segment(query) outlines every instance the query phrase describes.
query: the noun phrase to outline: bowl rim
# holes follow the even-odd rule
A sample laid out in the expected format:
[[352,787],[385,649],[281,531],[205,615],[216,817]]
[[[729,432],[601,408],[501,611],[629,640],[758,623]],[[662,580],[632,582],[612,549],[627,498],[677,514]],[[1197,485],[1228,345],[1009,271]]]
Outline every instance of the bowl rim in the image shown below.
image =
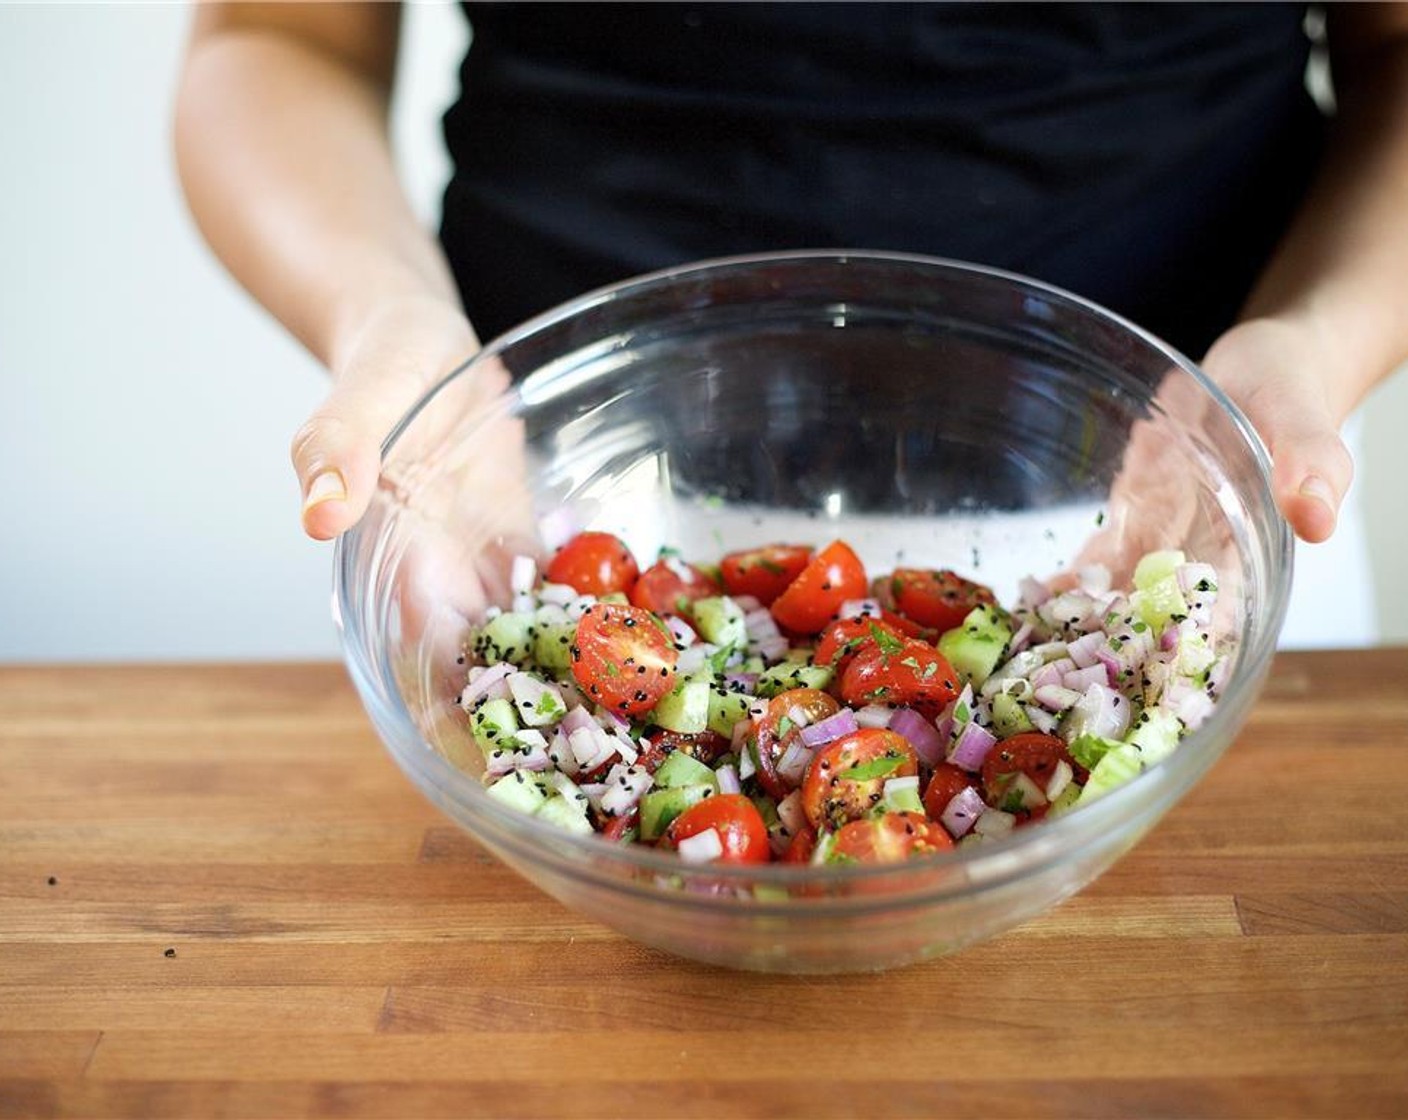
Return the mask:
[[[357,606],[356,545],[367,532],[365,519],[336,539],[333,562],[333,614],[349,673],[368,711],[376,698],[395,722],[398,742],[393,744],[373,712],[373,722],[398,766],[443,810],[442,797],[493,831],[487,838],[451,813],[454,823],[497,848],[507,845],[531,861],[556,863],[617,889],[633,889],[713,908],[725,901],[756,911],[870,903],[891,909],[909,899],[984,891],[1064,861],[1122,824],[1157,821],[1215,763],[1234,736],[1213,745],[1224,725],[1235,723],[1255,700],[1269,669],[1287,607],[1293,571],[1293,537],[1279,512],[1264,547],[1271,561],[1267,601],[1252,642],[1238,650],[1239,671],[1227,679],[1212,714],[1167,757],[1088,806],[994,840],[891,865],[685,864],[674,855],[640,845],[612,843],[597,834],[575,835],[490,798],[481,779],[455,766],[419,732],[383,649],[374,666],[363,655]],[[598,287],[542,312],[491,340],[430,386],[390,431],[382,445],[383,463],[411,424],[447,384],[518,343],[606,303],[711,274],[791,264],[898,264],[994,279],[1070,305],[1131,334],[1189,376],[1232,422],[1256,462],[1259,497],[1274,510],[1270,457],[1263,441],[1241,409],[1191,359],[1137,324],[1085,297],[1020,273],[955,259],[894,251],[843,249],[803,249],[716,257],[671,266]],[[702,878],[728,886],[841,885],[925,876],[938,882],[874,896],[825,897],[790,896],[780,902],[664,889],[658,877]],[[485,410],[481,423],[489,423],[523,401],[525,388],[536,396],[568,373],[560,368],[536,370],[512,385]],[[658,873],[650,884],[597,871],[604,861],[615,869]],[[1164,786],[1153,802],[1135,796],[1157,780]],[[970,869],[967,878],[952,874],[959,868]]]

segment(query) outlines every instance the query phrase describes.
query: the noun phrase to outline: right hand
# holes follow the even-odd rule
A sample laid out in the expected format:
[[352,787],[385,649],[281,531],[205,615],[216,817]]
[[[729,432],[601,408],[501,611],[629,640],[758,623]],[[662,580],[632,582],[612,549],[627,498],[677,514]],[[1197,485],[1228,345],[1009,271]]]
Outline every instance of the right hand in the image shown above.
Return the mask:
[[381,445],[393,426],[430,387],[474,354],[480,346],[472,328],[460,309],[439,298],[416,296],[387,302],[349,332],[347,342],[332,355],[333,386],[326,399],[300,428],[292,441],[292,458],[303,496],[303,528],[313,539],[328,540],[351,528],[363,515],[374,492],[381,467]]

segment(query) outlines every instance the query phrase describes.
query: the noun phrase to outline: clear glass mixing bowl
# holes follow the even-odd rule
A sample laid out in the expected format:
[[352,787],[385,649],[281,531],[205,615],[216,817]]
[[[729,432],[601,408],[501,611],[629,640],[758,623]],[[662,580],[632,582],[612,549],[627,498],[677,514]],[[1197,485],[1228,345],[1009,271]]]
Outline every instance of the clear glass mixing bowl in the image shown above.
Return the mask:
[[[387,441],[381,489],[364,520],[338,542],[334,602],[350,672],[381,738],[411,781],[477,841],[561,902],[638,940],[688,957],[746,969],[810,972],[882,968],[953,950],[1029,919],[1088,884],[1142,836],[1212,765],[1240,728],[1268,669],[1289,591],[1292,540],[1269,491],[1269,458],[1244,418],[1189,361],[1135,326],[1081,299],[1039,283],[973,265],[893,254],[809,252],[708,262],[641,278],[579,298],[498,339],[428,394]],[[1150,547],[1176,547],[1221,569],[1220,621],[1234,652],[1216,712],[1168,759],[1097,803],[986,845],[893,867],[686,867],[666,853],[570,835],[488,798],[476,774],[483,766],[455,700],[464,678],[461,641],[488,604],[506,602],[508,561],[518,551],[544,555],[583,527],[614,531],[647,560],[664,544],[702,561],[734,548],[776,541],[849,541],[874,574],[902,563],[965,570],[1011,601],[1023,575],[1051,576],[1096,559],[1127,580],[1130,563]]]

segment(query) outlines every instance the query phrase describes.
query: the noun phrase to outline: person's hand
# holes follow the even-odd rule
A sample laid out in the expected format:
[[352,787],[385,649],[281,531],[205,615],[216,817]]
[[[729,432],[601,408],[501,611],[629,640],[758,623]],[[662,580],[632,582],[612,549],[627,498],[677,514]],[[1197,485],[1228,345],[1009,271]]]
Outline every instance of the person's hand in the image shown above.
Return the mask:
[[1337,356],[1331,343],[1309,325],[1284,320],[1254,319],[1239,324],[1218,339],[1203,360],[1202,368],[1243,410],[1269,450],[1273,464],[1273,489],[1278,506],[1296,534],[1310,543],[1323,542],[1334,532],[1338,510],[1353,478],[1353,461],[1338,433],[1346,414],[1335,393]]
[[377,485],[382,443],[394,425],[431,386],[478,350],[478,343],[473,330],[461,310],[436,297],[412,297],[388,302],[346,332],[348,340],[332,357],[333,386],[326,399],[298,431],[292,443],[292,457],[303,497],[303,527],[310,536],[322,540],[332,539],[360,520]]

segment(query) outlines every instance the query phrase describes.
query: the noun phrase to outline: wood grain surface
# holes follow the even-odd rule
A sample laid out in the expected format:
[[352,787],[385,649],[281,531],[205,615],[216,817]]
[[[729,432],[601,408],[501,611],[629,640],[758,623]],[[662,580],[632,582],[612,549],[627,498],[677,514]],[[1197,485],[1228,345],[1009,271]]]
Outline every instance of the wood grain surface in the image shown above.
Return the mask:
[[1283,655],[1247,729],[1209,777],[1134,851],[1082,895],[1020,929],[957,956],[884,974],[805,979],[731,973],[669,958],[577,917],[496,863],[422,801],[386,757],[337,665],[0,669],[0,1116],[670,1117],[1013,1116],[1408,1116],[1408,650]]

